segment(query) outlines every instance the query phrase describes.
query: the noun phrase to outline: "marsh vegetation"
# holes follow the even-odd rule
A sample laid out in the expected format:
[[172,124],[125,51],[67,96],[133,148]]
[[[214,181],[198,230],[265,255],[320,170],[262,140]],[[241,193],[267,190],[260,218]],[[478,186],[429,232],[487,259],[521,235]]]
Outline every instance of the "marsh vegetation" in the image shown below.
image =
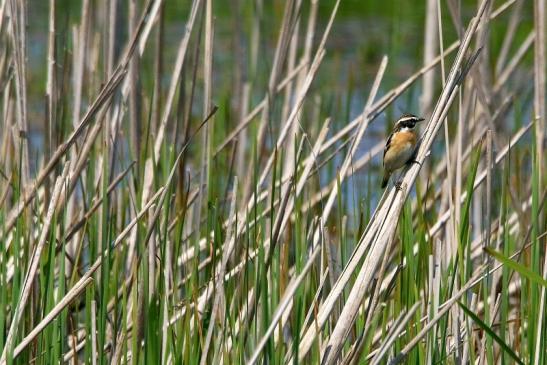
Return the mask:
[[[545,194],[546,21],[544,0],[415,1],[253,0],[216,1],[134,0],[28,1],[0,0],[0,364],[397,364],[495,364],[502,363],[545,364],[547,360],[547,272]],[[383,146],[396,118],[405,111],[425,117],[415,163],[405,167],[383,191],[381,187]]]

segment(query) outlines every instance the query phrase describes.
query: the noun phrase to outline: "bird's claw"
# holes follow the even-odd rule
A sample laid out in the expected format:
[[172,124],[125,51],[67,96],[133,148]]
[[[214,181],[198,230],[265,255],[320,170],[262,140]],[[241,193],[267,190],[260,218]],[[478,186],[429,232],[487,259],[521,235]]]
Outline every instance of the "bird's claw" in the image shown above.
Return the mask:
[[407,163],[410,164],[418,164],[421,168],[422,166],[422,165],[418,160],[414,159],[412,160],[411,160]]

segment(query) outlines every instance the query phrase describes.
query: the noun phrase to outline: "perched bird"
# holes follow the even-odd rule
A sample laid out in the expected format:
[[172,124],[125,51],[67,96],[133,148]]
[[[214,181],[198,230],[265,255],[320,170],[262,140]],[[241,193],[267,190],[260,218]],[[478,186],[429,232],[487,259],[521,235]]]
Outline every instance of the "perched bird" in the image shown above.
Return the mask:
[[411,114],[403,114],[397,121],[392,132],[388,138],[384,150],[383,162],[384,172],[382,183],[382,188],[386,187],[392,173],[396,170],[402,167],[409,162],[413,161],[418,138],[415,129],[416,124],[425,119]]

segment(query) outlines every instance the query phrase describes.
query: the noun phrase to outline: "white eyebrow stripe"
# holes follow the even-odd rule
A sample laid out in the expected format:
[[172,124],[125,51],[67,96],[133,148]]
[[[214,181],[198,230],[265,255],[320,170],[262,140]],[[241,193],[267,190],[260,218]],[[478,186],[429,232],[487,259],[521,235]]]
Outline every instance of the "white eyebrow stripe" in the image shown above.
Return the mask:
[[418,120],[417,119],[416,117],[406,117],[399,119],[398,122],[402,122],[414,120]]

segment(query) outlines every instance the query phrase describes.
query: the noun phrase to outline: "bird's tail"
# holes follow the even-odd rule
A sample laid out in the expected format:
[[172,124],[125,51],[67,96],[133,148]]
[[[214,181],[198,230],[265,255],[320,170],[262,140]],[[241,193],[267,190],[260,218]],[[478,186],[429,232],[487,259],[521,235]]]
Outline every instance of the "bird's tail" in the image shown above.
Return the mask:
[[391,174],[387,171],[385,171],[383,177],[381,186],[383,190],[387,185]]

